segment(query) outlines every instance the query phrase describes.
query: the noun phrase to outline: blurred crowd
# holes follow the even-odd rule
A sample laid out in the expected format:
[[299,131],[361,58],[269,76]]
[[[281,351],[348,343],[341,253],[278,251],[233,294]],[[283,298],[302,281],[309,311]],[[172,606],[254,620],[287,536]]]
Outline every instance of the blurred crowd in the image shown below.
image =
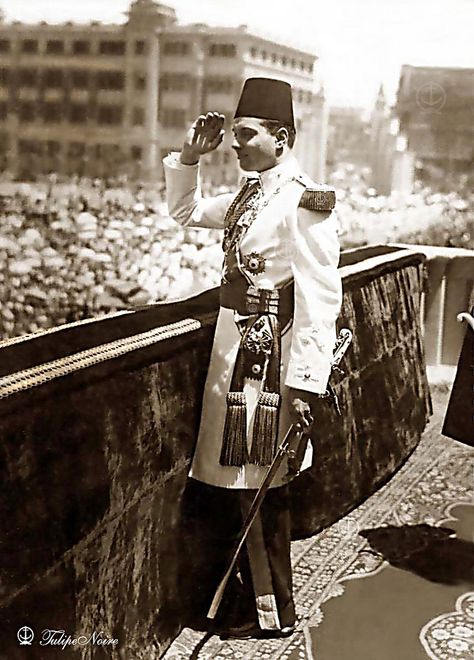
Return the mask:
[[160,191],[140,189],[108,189],[95,185],[88,188],[82,187],[77,194],[70,190],[39,191],[29,186],[0,198],[0,292],[2,303],[0,313],[0,334],[3,339],[74,321],[169,298],[177,298],[218,284],[222,257],[218,232],[182,228],[169,218]]
[[[138,306],[160,300],[183,297],[219,283],[221,262],[220,231],[183,229],[168,217],[162,189],[157,187],[107,185],[100,181],[72,181],[63,185],[51,181],[45,184],[10,184],[10,188],[0,187],[0,292],[2,303],[0,313],[0,338],[7,338],[114,311]],[[338,194],[337,214],[343,247],[352,247],[369,243],[412,242],[474,248],[474,195],[438,194],[422,189],[408,196],[378,197],[374,191],[341,190]],[[210,195],[222,190],[207,190]]]
[[408,195],[393,193],[389,196],[376,195],[375,190],[369,189],[363,192],[358,192],[351,190],[339,190],[336,211],[339,218],[341,230],[341,243],[346,247],[360,246],[369,243],[410,243],[474,249],[474,192],[466,193],[455,191],[444,194],[421,188]]

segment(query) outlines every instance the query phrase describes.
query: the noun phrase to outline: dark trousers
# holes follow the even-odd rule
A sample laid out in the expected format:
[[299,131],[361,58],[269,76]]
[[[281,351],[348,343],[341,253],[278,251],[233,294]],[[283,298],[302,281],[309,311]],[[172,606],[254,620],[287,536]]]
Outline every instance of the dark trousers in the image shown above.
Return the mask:
[[[473,399],[474,375],[474,331],[468,325],[458,363],[457,370],[448,405],[442,430],[442,434],[471,446],[474,446],[474,414]],[[474,308],[471,308],[471,315],[474,315]]]
[[[293,625],[296,619],[292,594],[292,577],[290,555],[291,528],[288,504],[288,487],[284,486],[268,491],[248,538],[239,556],[236,571],[228,583],[217,621],[224,625],[238,625],[250,622],[259,623],[261,627],[267,627],[262,618],[262,605],[265,610],[270,602],[276,604],[278,628]],[[246,514],[255,494],[255,490],[226,489],[207,485],[189,478],[186,495],[188,518],[199,532],[202,553],[206,553],[208,560],[203,576],[206,597],[202,600],[209,606],[213,595],[231,557]],[[275,623],[269,622],[268,627],[274,627]]]

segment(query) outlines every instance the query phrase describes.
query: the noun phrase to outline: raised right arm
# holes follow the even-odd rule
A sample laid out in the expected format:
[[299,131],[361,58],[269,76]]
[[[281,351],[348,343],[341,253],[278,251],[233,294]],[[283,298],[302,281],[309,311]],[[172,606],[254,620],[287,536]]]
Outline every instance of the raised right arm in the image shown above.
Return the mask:
[[204,198],[201,193],[199,178],[199,157],[216,149],[222,141],[224,134],[224,116],[218,113],[209,112],[205,115],[200,115],[194,122],[187,132],[181,153],[172,153],[163,160],[166,184],[166,193],[169,212],[170,216],[183,226],[190,226],[223,229],[226,212],[234,197],[234,193],[227,193],[211,198]]
[[166,196],[169,214],[174,220],[183,226],[223,229],[225,214],[235,195],[234,193],[226,193],[208,198],[202,197],[199,179],[199,165],[186,165],[181,162],[178,153],[172,153],[163,159],[166,184]]

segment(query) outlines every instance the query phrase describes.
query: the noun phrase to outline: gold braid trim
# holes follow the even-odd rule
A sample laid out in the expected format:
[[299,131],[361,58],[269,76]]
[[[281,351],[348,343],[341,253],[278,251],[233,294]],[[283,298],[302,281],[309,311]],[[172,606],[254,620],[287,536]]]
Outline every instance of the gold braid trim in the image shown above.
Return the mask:
[[202,327],[202,323],[195,319],[184,319],[184,320],[125,338],[114,341],[61,358],[19,371],[0,378],[0,399],[8,397],[22,391],[38,386],[55,379],[108,360],[116,358],[138,349],[146,347],[158,342],[185,334],[189,332],[198,330]]
[[304,192],[299,203],[299,207],[314,211],[330,211],[334,209],[336,202],[336,196],[334,190],[322,190],[307,188]]

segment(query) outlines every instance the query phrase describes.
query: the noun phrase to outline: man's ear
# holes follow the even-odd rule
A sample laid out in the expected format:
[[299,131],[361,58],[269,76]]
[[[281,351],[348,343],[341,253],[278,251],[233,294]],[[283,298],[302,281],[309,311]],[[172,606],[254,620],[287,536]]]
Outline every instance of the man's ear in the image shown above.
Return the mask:
[[275,133],[276,145],[277,147],[282,148],[283,146],[288,144],[289,136],[288,130],[284,127],[282,127],[278,129],[279,130]]

